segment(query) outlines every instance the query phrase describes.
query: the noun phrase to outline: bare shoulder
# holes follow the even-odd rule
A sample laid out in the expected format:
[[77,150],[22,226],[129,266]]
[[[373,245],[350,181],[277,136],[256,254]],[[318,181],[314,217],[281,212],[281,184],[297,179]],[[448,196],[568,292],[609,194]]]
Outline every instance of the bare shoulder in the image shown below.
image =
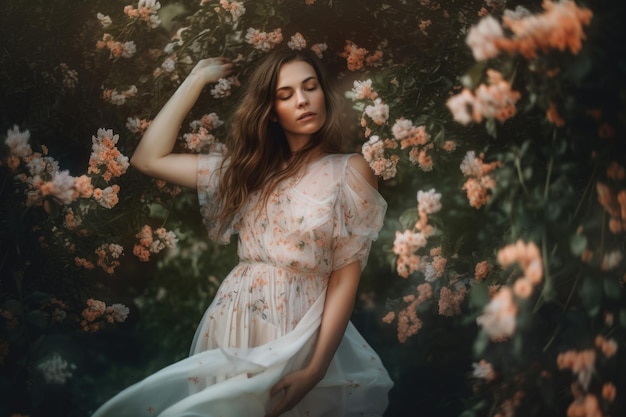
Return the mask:
[[378,185],[377,179],[369,165],[362,155],[358,154],[353,154],[348,159],[348,165],[355,170],[373,187],[377,189]]

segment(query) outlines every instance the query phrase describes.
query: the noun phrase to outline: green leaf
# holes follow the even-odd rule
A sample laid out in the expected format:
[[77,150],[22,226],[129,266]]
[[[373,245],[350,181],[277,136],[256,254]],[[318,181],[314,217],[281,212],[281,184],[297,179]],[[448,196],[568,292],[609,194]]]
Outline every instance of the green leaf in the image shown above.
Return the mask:
[[619,313],[619,322],[620,326],[626,328],[626,309],[621,309]]
[[168,212],[168,210],[162,205],[157,203],[153,203],[148,205],[149,211],[149,216],[153,218],[162,219],[163,219],[167,218]]
[[587,236],[579,234],[574,234],[570,239],[570,249],[573,255],[578,256],[587,248]]
[[489,290],[488,285],[484,283],[480,283],[480,284],[473,286],[470,291],[469,298],[469,304],[470,308],[474,308],[479,309],[486,305],[489,300]]
[[482,356],[483,353],[487,347],[490,341],[489,335],[484,331],[481,331],[476,338],[474,344],[474,352],[476,356]]
[[412,229],[415,225],[419,218],[418,212],[417,208],[413,209],[408,209],[403,212],[399,217],[399,221],[403,228],[408,229]]
[[604,293],[609,299],[613,299],[615,300],[620,299],[621,295],[621,288],[617,281],[613,279],[605,279],[604,282]]
[[590,316],[595,316],[599,314],[603,293],[603,286],[602,281],[597,278],[587,277],[584,281],[579,292],[582,302]]

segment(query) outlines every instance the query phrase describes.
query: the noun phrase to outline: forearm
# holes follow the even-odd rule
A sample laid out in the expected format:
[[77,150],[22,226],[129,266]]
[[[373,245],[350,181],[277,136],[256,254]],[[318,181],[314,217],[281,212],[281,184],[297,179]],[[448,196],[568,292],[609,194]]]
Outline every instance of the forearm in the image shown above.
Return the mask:
[[314,351],[306,370],[315,378],[319,380],[323,378],[342,339],[353,310],[359,283],[361,270],[359,262],[354,262],[332,273],[329,279],[321,325]]
[[192,72],[179,87],[154,119],[142,138],[131,159],[131,163],[142,172],[150,174],[154,166],[159,164],[160,160],[171,153],[174,147],[182,122],[197,100],[205,84],[203,80]]

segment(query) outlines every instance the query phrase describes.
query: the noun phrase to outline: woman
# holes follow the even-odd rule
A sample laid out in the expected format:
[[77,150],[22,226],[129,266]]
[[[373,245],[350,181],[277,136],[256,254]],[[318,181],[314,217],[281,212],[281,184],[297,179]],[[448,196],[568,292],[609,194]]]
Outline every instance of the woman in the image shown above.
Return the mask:
[[203,217],[210,237],[225,244],[237,232],[240,263],[226,277],[198,327],[189,358],[175,363],[120,393],[97,411],[95,416],[280,416],[381,416],[387,405],[387,393],[392,384],[378,357],[349,321],[360,277],[372,242],[382,225],[386,204],[377,191],[375,178],[362,156],[339,154],[341,135],[336,102],[320,64],[312,54],[287,50],[277,50],[267,55],[251,76],[231,126],[227,158],[221,154],[197,155],[172,153],[180,125],[206,85],[227,76],[233,69],[226,59],[213,58],[200,61],[150,125],[130,161],[140,172],[180,185],[198,189]]

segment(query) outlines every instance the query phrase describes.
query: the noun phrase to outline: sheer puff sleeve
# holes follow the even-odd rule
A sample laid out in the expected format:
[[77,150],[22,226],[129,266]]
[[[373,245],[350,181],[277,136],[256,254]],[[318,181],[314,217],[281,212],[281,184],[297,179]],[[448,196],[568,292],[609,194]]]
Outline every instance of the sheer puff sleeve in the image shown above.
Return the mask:
[[333,271],[356,261],[360,262],[361,270],[365,267],[371,246],[372,241],[378,237],[378,233],[382,227],[385,213],[387,208],[387,203],[379,193],[358,171],[347,158],[343,177],[335,207],[335,224],[333,256]]
[[235,232],[234,224],[236,223],[236,219],[232,219],[226,227],[221,228],[219,223],[213,218],[219,212],[219,206],[216,199],[217,192],[222,170],[225,169],[226,164],[222,165],[224,157],[221,153],[198,154],[197,173],[198,173],[197,188],[200,211],[203,221],[208,233],[209,238],[221,244],[229,244],[231,235]]

